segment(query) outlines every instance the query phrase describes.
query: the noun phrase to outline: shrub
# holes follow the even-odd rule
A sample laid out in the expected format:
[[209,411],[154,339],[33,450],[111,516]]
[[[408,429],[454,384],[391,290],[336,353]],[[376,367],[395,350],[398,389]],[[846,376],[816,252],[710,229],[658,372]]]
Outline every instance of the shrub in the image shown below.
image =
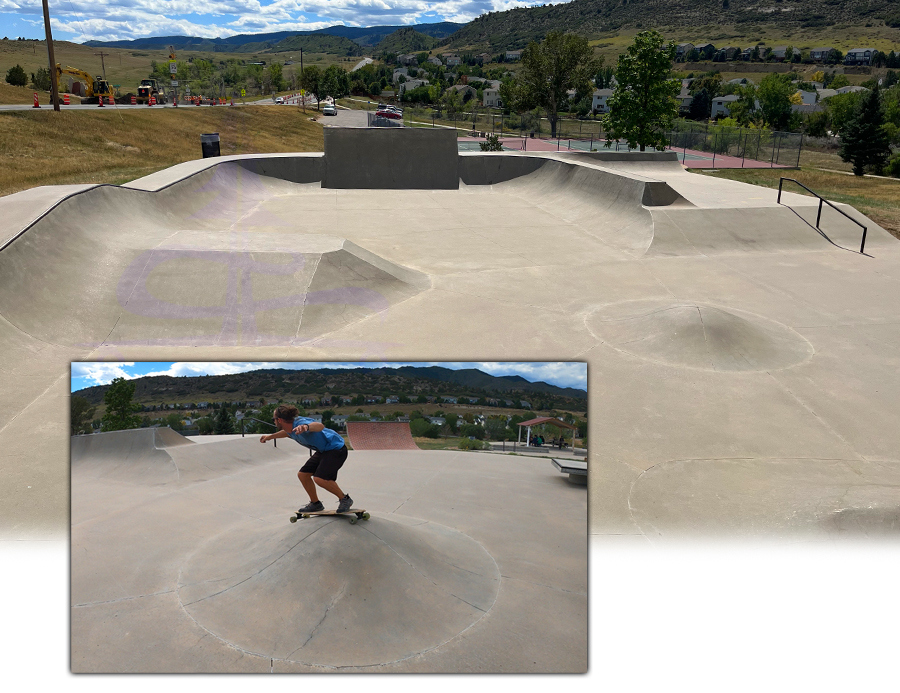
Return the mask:
[[884,174],[893,177],[900,178],[900,151],[892,156],[884,168]]
[[8,70],[6,76],[6,82],[14,86],[26,86],[28,82],[28,77],[25,71],[21,66],[17,64]]
[[494,134],[486,135],[485,142],[479,144],[481,151],[497,152],[502,151],[503,147],[498,135]]
[[481,441],[476,439],[462,438],[457,445],[460,450],[480,450],[489,448],[489,445]]

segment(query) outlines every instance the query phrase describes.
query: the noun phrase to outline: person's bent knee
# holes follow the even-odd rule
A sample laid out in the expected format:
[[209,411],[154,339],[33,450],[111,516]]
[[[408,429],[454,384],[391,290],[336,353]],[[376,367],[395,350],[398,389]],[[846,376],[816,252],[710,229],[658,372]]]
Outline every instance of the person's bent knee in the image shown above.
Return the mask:
[[299,479],[310,478],[312,477],[312,474],[307,472],[303,472],[302,470],[298,472],[298,477]]

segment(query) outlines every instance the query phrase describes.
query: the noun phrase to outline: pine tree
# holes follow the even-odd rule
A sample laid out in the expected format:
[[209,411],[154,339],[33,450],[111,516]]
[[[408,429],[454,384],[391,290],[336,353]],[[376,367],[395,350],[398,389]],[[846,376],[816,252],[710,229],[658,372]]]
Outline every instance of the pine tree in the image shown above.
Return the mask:
[[216,435],[225,435],[232,434],[235,432],[233,420],[226,406],[221,406],[215,420],[215,427],[214,431]]
[[876,85],[861,100],[853,116],[840,133],[842,143],[840,153],[842,160],[852,164],[854,175],[861,176],[867,167],[880,171],[890,154],[889,137],[883,126],[885,121],[880,96],[880,88]]

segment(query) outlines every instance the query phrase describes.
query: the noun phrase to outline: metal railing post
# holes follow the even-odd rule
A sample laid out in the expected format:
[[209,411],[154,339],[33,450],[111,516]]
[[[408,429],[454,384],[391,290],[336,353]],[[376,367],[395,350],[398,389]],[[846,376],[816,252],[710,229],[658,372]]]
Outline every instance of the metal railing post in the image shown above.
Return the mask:
[[816,224],[816,228],[820,228],[820,222],[823,204],[823,199],[819,197],[819,203]]

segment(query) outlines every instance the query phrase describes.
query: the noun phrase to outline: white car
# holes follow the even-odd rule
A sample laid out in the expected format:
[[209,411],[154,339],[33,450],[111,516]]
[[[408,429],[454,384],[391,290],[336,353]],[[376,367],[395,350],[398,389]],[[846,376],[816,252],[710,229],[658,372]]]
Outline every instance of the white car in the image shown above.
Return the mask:
[[280,96],[275,99],[275,103],[278,105],[284,104],[285,102],[284,97],[280,97]]
[[327,104],[323,106],[322,111],[323,115],[329,115],[336,116],[337,112],[336,107],[332,104]]

